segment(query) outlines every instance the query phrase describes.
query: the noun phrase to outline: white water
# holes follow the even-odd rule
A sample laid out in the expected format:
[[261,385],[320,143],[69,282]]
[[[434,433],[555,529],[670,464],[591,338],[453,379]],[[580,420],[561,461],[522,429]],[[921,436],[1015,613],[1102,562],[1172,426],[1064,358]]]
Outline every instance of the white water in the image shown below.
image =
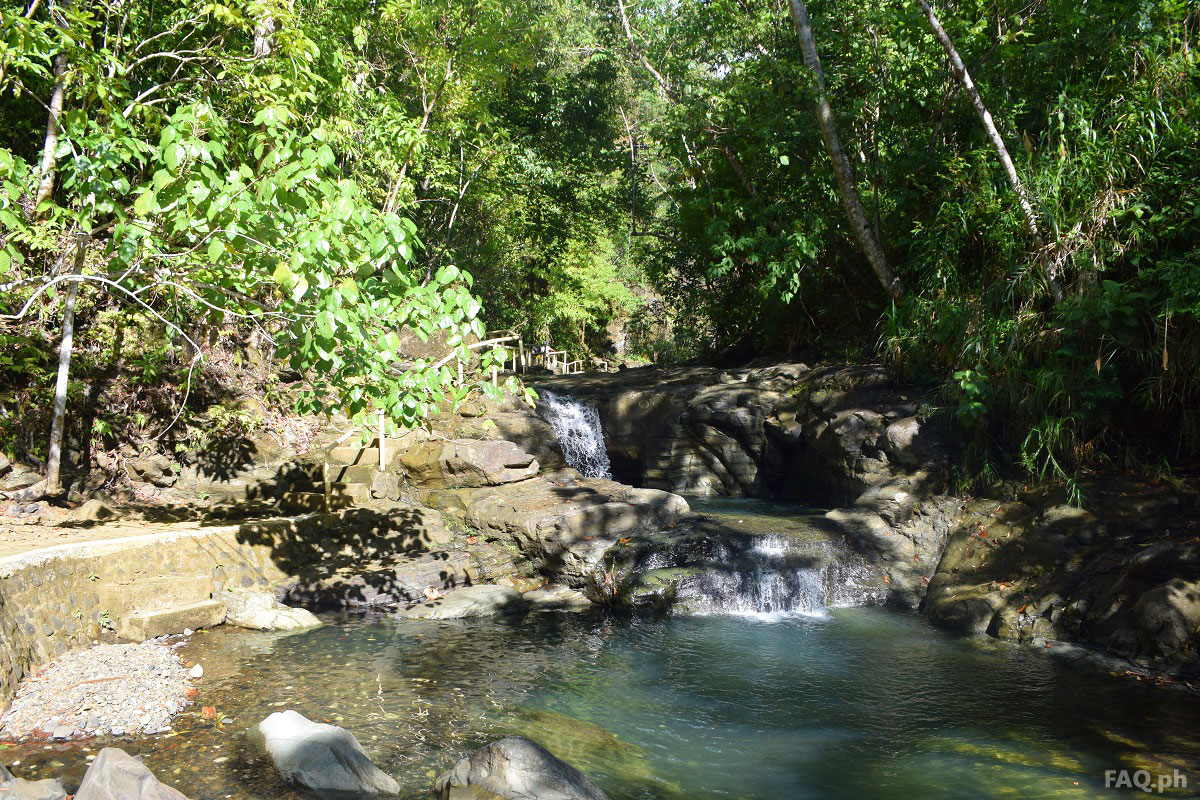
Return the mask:
[[749,549],[735,552],[724,546],[719,547],[717,562],[726,568],[709,569],[701,574],[692,588],[696,595],[693,607],[700,614],[728,614],[770,619],[794,615],[824,617],[830,608],[874,603],[869,571],[860,557],[833,545],[798,542],[788,537],[768,534],[757,537]]
[[538,404],[538,412],[552,427],[558,439],[566,462],[585,477],[611,478],[611,466],[604,443],[601,422],[598,412],[593,406],[565,395],[542,391]]

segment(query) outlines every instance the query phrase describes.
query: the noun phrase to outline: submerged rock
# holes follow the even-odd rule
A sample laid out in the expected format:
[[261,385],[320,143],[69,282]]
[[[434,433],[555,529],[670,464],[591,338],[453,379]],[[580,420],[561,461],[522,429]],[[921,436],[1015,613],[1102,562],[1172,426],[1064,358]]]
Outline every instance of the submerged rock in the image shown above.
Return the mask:
[[158,781],[151,772],[140,760],[117,748],[103,748],[85,774],[81,785],[75,796],[75,800],[188,800],[182,793]]
[[461,588],[447,593],[444,597],[417,604],[398,612],[399,616],[412,619],[458,619],[462,618],[492,616],[504,613],[518,613],[527,610],[527,603],[520,593],[511,588],[494,585],[477,585]]
[[592,606],[592,602],[582,593],[563,586],[556,586],[551,588],[543,588],[527,592],[523,595],[523,599],[534,607],[539,609],[569,611],[582,611]]
[[14,777],[4,766],[0,764],[0,796],[8,800],[65,800],[66,796],[65,788],[57,781],[52,779],[32,781]]
[[459,761],[454,768],[441,776],[436,782],[435,793],[442,800],[484,800],[488,798],[502,798],[506,800],[608,800],[606,794],[581,772],[557,758],[532,740],[519,736],[510,736],[479,749]]
[[306,609],[289,607],[281,603],[271,594],[242,589],[235,589],[221,595],[228,608],[226,623],[257,630],[296,630],[322,625],[321,621],[311,612]]
[[247,738],[254,749],[269,759],[283,780],[292,785],[315,791],[333,791],[381,795],[397,795],[400,790],[399,784],[372,763],[353,734],[337,726],[313,722],[295,711],[289,710],[272,714],[247,731]]

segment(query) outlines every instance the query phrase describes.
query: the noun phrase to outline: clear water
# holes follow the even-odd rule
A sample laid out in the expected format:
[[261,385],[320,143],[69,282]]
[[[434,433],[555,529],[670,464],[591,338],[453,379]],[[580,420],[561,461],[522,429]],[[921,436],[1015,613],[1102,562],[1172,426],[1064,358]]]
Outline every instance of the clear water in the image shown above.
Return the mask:
[[[195,713],[180,718],[176,734],[119,743],[194,800],[300,797],[275,782],[267,768],[244,761],[241,731],[274,710],[293,708],[314,719],[327,719],[353,730],[378,764],[402,780],[408,798],[426,797],[433,778],[471,748],[507,733],[525,733],[589,773],[614,799],[677,800],[843,798],[1082,798],[1119,796],[1104,787],[1105,769],[1183,770],[1200,786],[1200,697],[1075,668],[1030,650],[983,639],[947,636],[917,617],[878,609],[833,609],[824,618],[792,617],[766,622],[740,617],[611,618],[547,613],[522,619],[433,622],[330,615],[327,627],[286,635],[220,629],[197,635],[183,653],[206,667]],[[105,744],[4,746],[0,758],[23,776],[58,775],[73,789],[81,775],[84,752]],[[216,709],[215,720],[200,716],[202,705]]]

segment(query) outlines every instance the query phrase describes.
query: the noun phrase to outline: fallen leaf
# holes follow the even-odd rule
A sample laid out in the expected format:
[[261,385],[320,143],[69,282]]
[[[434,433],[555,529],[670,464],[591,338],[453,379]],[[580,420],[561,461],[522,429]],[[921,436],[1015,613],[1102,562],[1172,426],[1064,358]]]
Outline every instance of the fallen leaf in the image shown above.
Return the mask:
[[210,706],[206,706],[202,708],[201,713],[202,717],[206,719],[211,719],[215,718],[216,714],[216,709]]

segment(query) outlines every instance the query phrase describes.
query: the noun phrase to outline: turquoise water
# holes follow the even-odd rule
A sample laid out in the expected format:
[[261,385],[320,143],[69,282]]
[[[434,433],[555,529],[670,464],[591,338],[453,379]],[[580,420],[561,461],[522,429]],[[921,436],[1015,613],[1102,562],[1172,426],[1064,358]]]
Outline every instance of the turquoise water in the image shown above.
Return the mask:
[[[433,778],[471,748],[508,733],[524,733],[589,773],[616,800],[862,798],[1075,798],[1120,796],[1104,786],[1105,770],[1146,768],[1155,774],[1179,768],[1200,786],[1200,696],[1140,684],[1064,664],[1037,652],[984,639],[948,636],[914,616],[877,609],[833,609],[823,617],[785,617],[766,622],[744,617],[617,618],[544,614],[519,619],[430,622],[332,615],[324,628],[288,635],[220,629],[196,636],[183,653],[206,667],[195,712],[181,717],[175,735],[120,743],[193,799],[300,797],[275,782],[267,768],[244,760],[242,730],[272,711],[288,708],[345,726],[355,733],[378,764],[401,780],[408,797],[426,797]],[[20,760],[18,775],[59,775],[71,787],[78,784],[83,756],[105,743],[7,748],[1,751],[5,763]],[[202,718],[201,706],[214,707],[215,719]]]

